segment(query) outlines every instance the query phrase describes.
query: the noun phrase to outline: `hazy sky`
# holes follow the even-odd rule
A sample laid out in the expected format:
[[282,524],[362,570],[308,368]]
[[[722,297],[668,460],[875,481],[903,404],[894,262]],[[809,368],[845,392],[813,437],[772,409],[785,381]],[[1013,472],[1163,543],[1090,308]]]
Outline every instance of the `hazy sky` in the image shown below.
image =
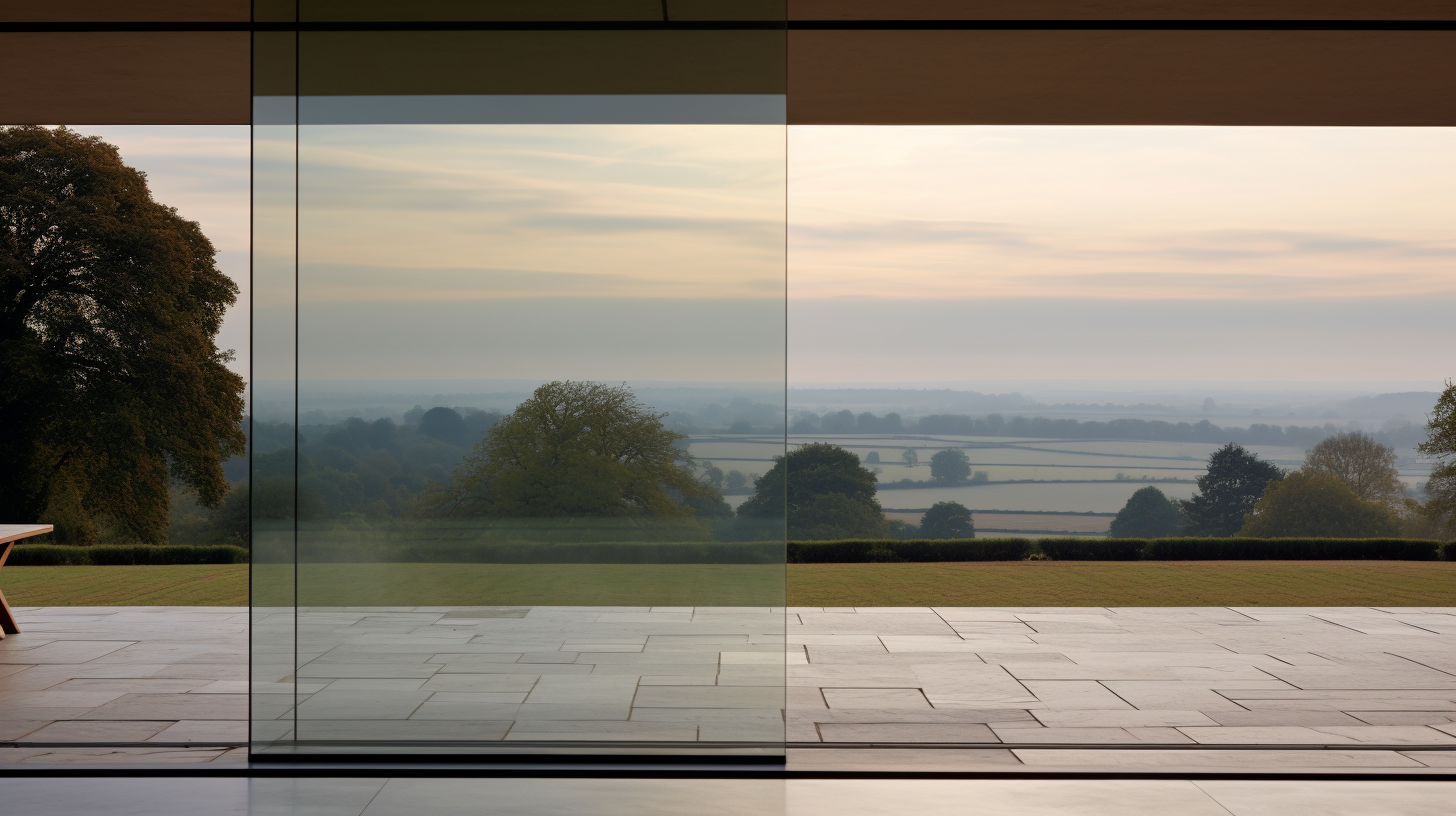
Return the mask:
[[896,299],[1070,297],[1102,300],[1231,298],[1261,300],[1456,294],[1456,129],[1133,127],[795,127],[790,136],[791,297],[800,298],[859,296]]
[[669,298],[783,298],[784,129],[771,126],[469,126],[374,125],[370,126],[305,126],[301,133],[301,264],[309,268],[302,285],[306,300],[321,302],[390,302],[586,296]]
[[781,382],[784,376],[784,131],[775,126],[469,126],[304,126],[300,154],[300,370],[302,379],[410,379],[415,378],[657,380]]
[[1456,134],[1454,129],[1134,127],[796,127],[790,129],[790,380],[795,382],[1040,380],[1399,381],[1435,385],[1455,372],[1456,320]]
[[[771,381],[783,375],[784,268],[787,254],[789,377],[796,384],[1025,380],[1400,381],[1435,385],[1456,373],[1456,340],[1456,129],[1081,127],[790,127],[760,126],[389,126],[304,127],[300,261],[304,376],[318,379],[509,378]],[[119,145],[127,162],[148,172],[155,196],[203,224],[230,275],[247,279],[248,129],[212,127],[82,127]],[[291,149],[258,130],[262,174],[291,169]],[[230,317],[221,344],[246,351],[245,302]],[[258,247],[259,263],[288,262],[285,244]],[[258,223],[286,223],[291,214],[259,202]],[[273,330],[269,296],[259,289],[259,332]]]

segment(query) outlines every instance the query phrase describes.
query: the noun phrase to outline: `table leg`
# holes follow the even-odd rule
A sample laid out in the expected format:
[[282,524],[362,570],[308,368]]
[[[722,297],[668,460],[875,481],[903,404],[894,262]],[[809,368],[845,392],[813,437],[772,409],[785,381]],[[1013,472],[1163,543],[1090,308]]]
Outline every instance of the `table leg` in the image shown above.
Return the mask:
[[0,640],[3,640],[6,634],[19,634],[19,630],[14,617],[2,592],[0,592],[0,633]]
[[[4,596],[3,592],[0,592],[0,640],[7,634],[18,634],[20,630]],[[0,569],[4,566],[14,542],[8,542],[0,546]]]

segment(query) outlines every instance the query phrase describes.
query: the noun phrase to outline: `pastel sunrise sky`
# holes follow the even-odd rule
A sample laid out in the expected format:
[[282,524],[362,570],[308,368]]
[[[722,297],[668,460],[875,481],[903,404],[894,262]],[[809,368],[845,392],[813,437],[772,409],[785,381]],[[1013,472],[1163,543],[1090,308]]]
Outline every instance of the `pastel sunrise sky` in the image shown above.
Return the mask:
[[796,127],[790,129],[791,381],[1182,380],[1266,382],[1399,382],[1431,388],[1455,372],[1456,238],[1456,129],[1141,127],[1040,127]]
[[[388,126],[304,126],[300,262],[305,376],[324,378],[556,378],[771,381],[783,376],[785,265],[788,297],[787,374],[795,384],[1081,380],[1439,383],[1454,373],[1456,287],[1456,131],[1446,129],[1134,127],[788,127],[760,126]],[[117,143],[126,161],[148,172],[156,197],[201,222],[223,253],[225,270],[246,280],[248,128],[106,128],[77,128]],[[291,173],[291,148],[258,129],[258,177]],[[230,317],[223,345],[246,349],[246,302]],[[260,292],[259,327],[268,327],[267,298]],[[271,224],[266,201],[256,219]]]

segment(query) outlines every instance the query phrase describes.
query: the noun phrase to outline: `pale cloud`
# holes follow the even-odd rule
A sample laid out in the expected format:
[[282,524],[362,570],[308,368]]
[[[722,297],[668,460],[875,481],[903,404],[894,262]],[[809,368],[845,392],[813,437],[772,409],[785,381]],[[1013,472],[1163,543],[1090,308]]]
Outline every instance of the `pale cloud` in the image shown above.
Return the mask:
[[794,247],[802,251],[840,249],[853,245],[861,252],[866,245],[935,244],[951,244],[957,246],[983,246],[1022,249],[1044,248],[1028,229],[1010,224],[968,221],[899,219],[891,221],[867,221],[811,224],[790,223],[790,239]]
[[[1410,258],[1456,258],[1456,242],[1419,241],[1336,233],[1263,230],[1228,230],[1142,235],[1130,231],[1120,236],[1080,236],[1068,233],[1039,235],[1031,227],[1002,223],[969,221],[900,219],[819,224],[790,224],[790,237],[795,248],[803,253],[832,251],[851,247],[859,253],[878,245],[952,245],[957,247],[1007,249],[1040,254],[1048,258],[1090,260],[1099,257],[1156,256],[1189,260],[1220,261],[1300,255],[1383,253]],[[1086,245],[1077,246],[1080,237]]]
[[1456,221],[1456,129],[1076,127],[792,127],[789,132],[789,370],[791,383],[983,382],[992,380],[1360,382],[1403,380],[1434,385],[1455,374],[1448,350],[1456,345]]
[[[781,297],[784,268],[784,129],[770,126],[390,126],[311,126],[301,130],[300,288],[312,299],[357,301],[372,299],[476,299],[502,295],[694,298]],[[337,272],[345,267],[373,270],[354,278]]]
[[1449,215],[1456,210],[1456,134],[1450,129],[1074,127],[973,127],[939,128],[800,127],[790,128],[790,297],[976,298],[1060,295],[1090,298],[1338,298],[1456,293],[1456,232]]
[[[783,327],[785,258],[784,129],[770,126],[308,126],[301,129],[298,267],[299,336],[297,362],[302,380],[454,378],[742,381],[782,382],[785,362]],[[291,132],[262,133],[269,195],[259,214],[277,239],[291,235]],[[283,338],[291,333],[291,246],[281,239],[259,258],[270,288],[260,292],[258,320]],[[280,354],[274,367],[285,378],[295,358]]]
[[1455,374],[1449,350],[1456,339],[1449,317],[1456,308],[1456,297],[1387,297],[1359,299],[1126,298],[1088,301],[1049,289],[1042,296],[992,299],[904,299],[868,298],[800,299],[789,302],[789,383],[876,383],[979,382],[1016,380],[1213,382],[1418,382],[1431,389]]
[[906,220],[805,226],[794,224],[790,230],[792,297],[877,296],[906,299],[929,297],[1017,297],[1049,290],[1093,299],[1236,297],[1255,299],[1314,297],[1362,297],[1370,295],[1456,293],[1456,275],[1451,274],[1456,242],[1391,238],[1329,232],[1262,230],[1219,230],[1142,234],[1130,228],[1118,233],[1064,232],[1039,234],[1028,228],[984,222]]
[[[302,297],[302,362],[308,377],[489,376],[772,380],[782,368],[785,249],[788,240],[789,364],[795,382],[905,382],[988,378],[1138,378],[1369,381],[1394,377],[1440,382],[1456,335],[1443,318],[1456,298],[1456,134],[1447,129],[1154,128],[788,128],[787,171],[783,128],[768,126],[321,126],[304,128],[299,288],[293,289],[293,128],[256,128],[250,153],[256,170],[252,218],[261,335],[291,333],[291,318],[274,307]],[[119,145],[125,160],[147,172],[157,197],[198,221],[219,247],[224,270],[245,282],[248,268],[248,130],[170,128],[83,128]],[[230,313],[222,344],[247,353],[247,299]]]
[[[447,268],[433,267],[410,269],[388,266],[306,263],[301,268],[298,296],[303,303],[426,302],[448,302],[565,297],[676,299],[697,297],[701,287],[690,278],[663,280],[641,279],[622,274],[531,270],[479,267]],[[743,278],[717,288],[722,296],[782,299],[783,277]],[[286,291],[282,300],[269,301],[276,305],[292,297],[293,290]],[[735,295],[722,294],[735,289]]]

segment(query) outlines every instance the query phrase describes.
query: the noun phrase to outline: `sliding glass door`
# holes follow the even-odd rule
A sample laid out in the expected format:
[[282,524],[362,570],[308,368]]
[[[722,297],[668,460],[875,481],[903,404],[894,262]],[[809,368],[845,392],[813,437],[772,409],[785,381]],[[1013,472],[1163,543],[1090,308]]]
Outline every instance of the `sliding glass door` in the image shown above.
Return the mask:
[[693,29],[663,28],[661,20],[591,19],[484,22],[474,31],[305,31],[297,42],[297,95],[259,101],[298,116],[294,124],[255,128],[259,155],[294,152],[279,168],[280,207],[296,182],[293,216],[257,222],[294,251],[280,254],[294,286],[275,310],[297,316],[271,342],[297,343],[277,389],[294,444],[273,454],[292,507],[277,521],[280,557],[254,583],[278,596],[255,620],[255,754],[728,753],[783,755],[785,548],[783,491],[755,495],[752,485],[785,452],[785,133],[782,26],[770,20],[720,21]]

